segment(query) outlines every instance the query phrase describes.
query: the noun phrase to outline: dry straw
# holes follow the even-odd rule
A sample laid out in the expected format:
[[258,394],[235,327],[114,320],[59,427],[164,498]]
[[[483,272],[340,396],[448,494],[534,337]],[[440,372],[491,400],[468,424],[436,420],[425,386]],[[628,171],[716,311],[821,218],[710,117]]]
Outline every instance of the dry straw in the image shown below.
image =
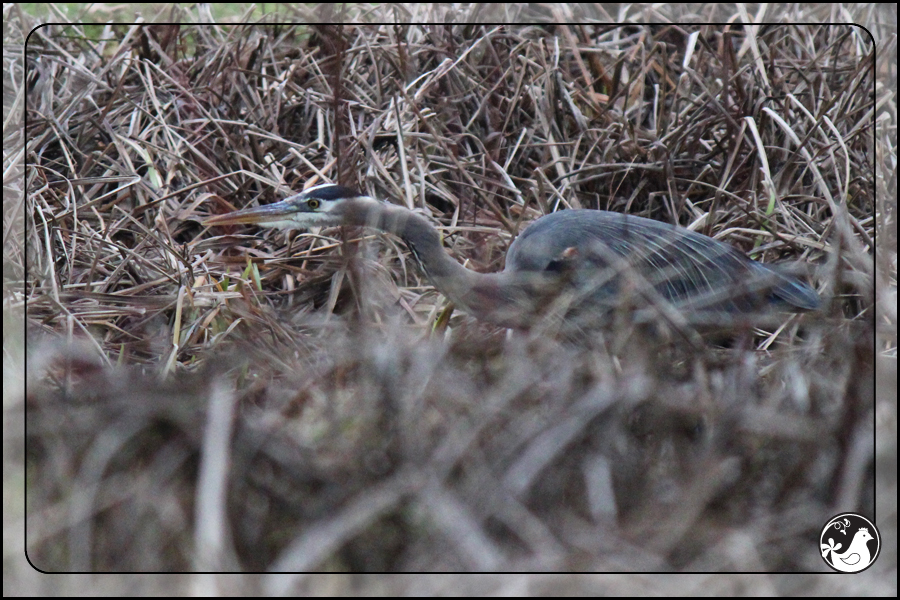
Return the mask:
[[[30,344],[27,417],[28,553],[34,564],[49,571],[264,570],[553,570],[822,571],[815,544],[818,529],[837,509],[874,512],[873,424],[875,354],[896,348],[896,318],[878,304],[896,276],[896,261],[875,252],[887,210],[873,180],[876,105],[886,94],[875,86],[874,44],[864,30],[850,26],[572,25],[387,25],[297,26],[260,24],[50,26],[34,31],[26,49],[26,251],[11,268],[24,277]],[[694,346],[642,338],[624,320],[587,348],[548,336],[511,335],[457,313],[436,327],[446,306],[397,240],[368,230],[338,229],[288,235],[242,227],[217,232],[199,225],[205,216],[271,201],[325,180],[338,182],[423,212],[441,229],[448,252],[473,270],[500,270],[507,245],[526,224],[547,211],[577,206],[612,210],[684,225],[735,246],[761,262],[805,262],[825,301],[822,313],[787,316],[777,325]]]

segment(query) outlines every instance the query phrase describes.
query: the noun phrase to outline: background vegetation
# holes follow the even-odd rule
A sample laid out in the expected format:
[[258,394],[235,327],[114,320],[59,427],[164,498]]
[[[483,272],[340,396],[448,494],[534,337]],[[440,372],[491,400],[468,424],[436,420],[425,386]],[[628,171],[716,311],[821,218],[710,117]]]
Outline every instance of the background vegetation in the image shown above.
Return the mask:
[[[25,201],[4,197],[4,296],[7,321],[24,312],[28,345],[27,397],[21,382],[5,385],[5,479],[28,490],[27,507],[5,524],[28,535],[4,542],[9,591],[45,592],[12,563],[24,546],[33,565],[48,571],[564,571],[825,572],[815,547],[820,526],[839,510],[875,514],[887,543],[880,561],[854,583],[875,594],[895,592],[896,540],[896,178],[895,37],[878,29],[892,17],[862,8],[858,15],[821,15],[822,20],[868,22],[876,39],[857,26],[749,25],[761,21],[809,22],[809,9],[794,5],[778,16],[728,7],[656,6],[641,14],[606,16],[629,25],[466,25],[483,20],[584,22],[564,6],[479,5],[469,14],[445,14],[447,7],[347,7],[341,15],[279,6],[280,15],[221,16],[166,7],[158,24],[53,25],[33,31],[23,55],[5,64],[5,193],[26,190]],[[336,181],[427,213],[442,230],[448,251],[475,270],[497,271],[516,232],[539,215],[563,207],[603,208],[678,223],[731,243],[762,262],[794,260],[810,264],[827,305],[821,314],[793,316],[771,329],[739,332],[724,344],[693,345],[645,338],[623,322],[589,349],[537,335],[512,336],[456,313],[444,334],[433,331],[446,306],[396,240],[367,231],[332,230],[296,235],[243,229],[210,232],[198,223],[203,216],[274,200],[321,181]],[[260,578],[234,579],[228,591],[398,593],[463,591],[447,580]],[[524,577],[468,584],[496,594],[505,582],[538,593],[546,586],[630,592],[657,589],[645,578],[570,580]],[[761,584],[772,593],[825,593],[836,580],[766,577]],[[34,21],[13,6],[3,8],[7,42],[21,44]],[[721,585],[721,593],[740,593],[748,579],[680,579],[684,593]],[[224,580],[198,577],[171,582],[177,590],[223,590]],[[9,367],[22,364],[15,336],[4,333]],[[284,25],[338,19],[396,25]],[[11,117],[25,110],[27,149]],[[111,593],[126,580],[110,578]]]

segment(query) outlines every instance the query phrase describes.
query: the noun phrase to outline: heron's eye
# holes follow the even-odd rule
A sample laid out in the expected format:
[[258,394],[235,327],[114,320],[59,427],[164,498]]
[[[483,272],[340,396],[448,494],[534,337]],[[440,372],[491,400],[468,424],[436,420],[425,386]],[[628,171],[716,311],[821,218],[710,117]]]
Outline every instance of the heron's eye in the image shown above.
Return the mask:
[[314,198],[312,199],[307,200],[307,205],[310,209],[315,210],[319,208],[321,204],[319,200]]

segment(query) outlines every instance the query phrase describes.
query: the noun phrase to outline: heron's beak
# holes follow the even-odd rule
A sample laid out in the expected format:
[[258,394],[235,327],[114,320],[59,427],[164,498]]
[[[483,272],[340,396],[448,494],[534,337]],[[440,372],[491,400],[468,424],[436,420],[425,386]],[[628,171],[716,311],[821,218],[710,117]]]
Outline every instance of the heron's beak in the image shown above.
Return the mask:
[[289,223],[293,222],[295,218],[302,210],[299,205],[289,199],[264,206],[244,209],[221,215],[212,216],[203,220],[202,224],[206,226],[215,226],[245,224],[252,224],[264,226],[285,226]]

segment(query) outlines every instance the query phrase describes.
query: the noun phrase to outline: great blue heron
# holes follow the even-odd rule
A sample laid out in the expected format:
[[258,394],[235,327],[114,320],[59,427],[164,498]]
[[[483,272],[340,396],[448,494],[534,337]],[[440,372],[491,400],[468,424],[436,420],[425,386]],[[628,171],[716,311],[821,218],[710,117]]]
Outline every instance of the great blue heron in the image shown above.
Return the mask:
[[729,245],[693,231],[645,218],[598,210],[563,210],[537,219],[514,240],[507,254],[504,272],[484,274],[466,269],[444,251],[439,234],[424,217],[403,207],[387,204],[342,186],[324,183],[280,202],[207,218],[204,225],[250,224],[287,229],[305,229],[315,226],[366,226],[397,235],[408,245],[433,285],[457,305],[478,318],[507,327],[529,327],[548,314],[562,315],[562,319],[576,321],[578,329],[601,320],[624,301],[651,311],[691,316],[689,321],[695,323],[769,312],[774,308],[791,311],[816,310],[821,302],[813,288],[792,276],[752,260]]

